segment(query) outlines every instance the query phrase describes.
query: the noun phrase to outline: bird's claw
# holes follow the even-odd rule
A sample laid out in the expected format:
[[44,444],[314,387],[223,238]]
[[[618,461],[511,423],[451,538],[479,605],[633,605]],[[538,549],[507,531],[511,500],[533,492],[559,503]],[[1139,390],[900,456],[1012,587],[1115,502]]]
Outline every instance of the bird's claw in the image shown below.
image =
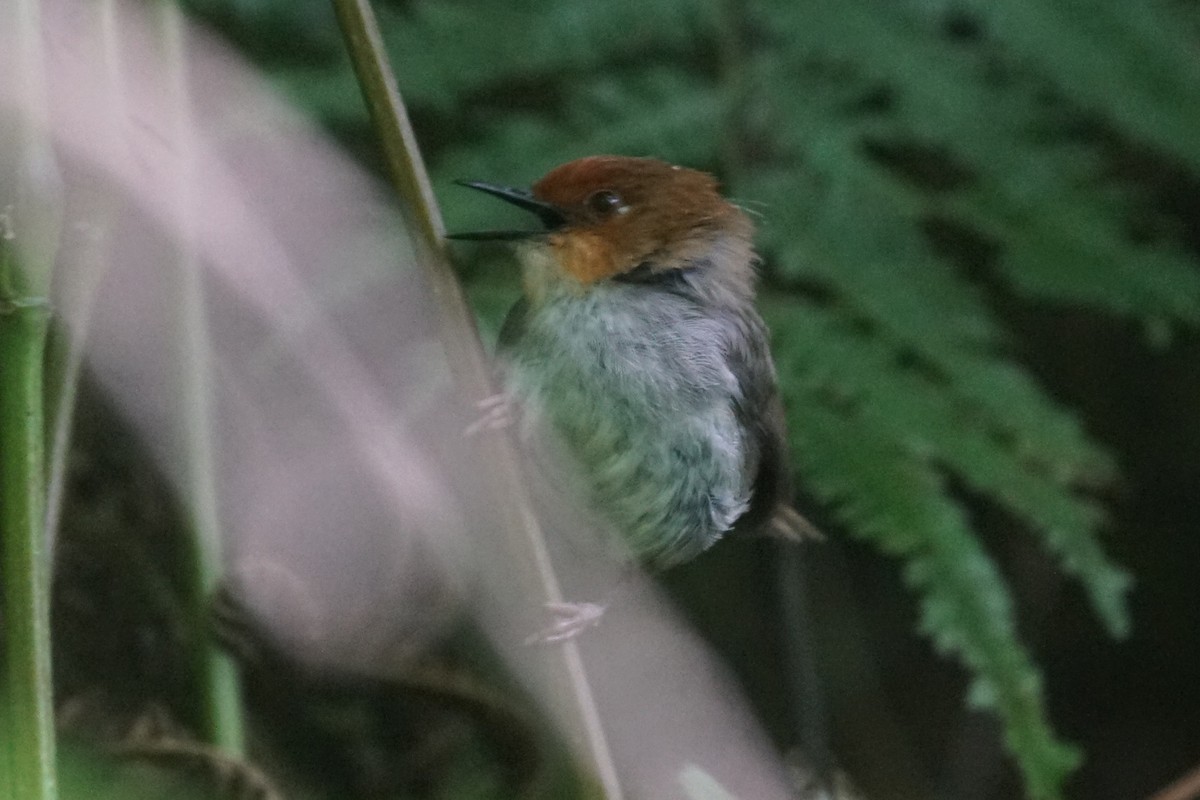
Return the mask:
[[475,405],[477,409],[481,411],[481,416],[463,430],[463,437],[469,438],[486,431],[497,430],[509,427],[513,422],[513,399],[508,393],[501,392],[487,397],[479,401]]
[[572,603],[563,602],[561,603],[547,603],[545,606],[555,619],[549,626],[525,638],[525,645],[551,644],[570,640],[600,623],[607,608],[606,604],[586,602]]

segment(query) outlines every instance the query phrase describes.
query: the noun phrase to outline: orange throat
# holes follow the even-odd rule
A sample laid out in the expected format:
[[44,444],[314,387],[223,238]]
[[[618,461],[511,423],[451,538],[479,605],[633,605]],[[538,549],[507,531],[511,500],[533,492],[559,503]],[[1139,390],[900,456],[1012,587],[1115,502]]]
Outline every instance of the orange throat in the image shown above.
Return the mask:
[[619,263],[616,253],[604,237],[595,233],[575,231],[568,233],[552,235],[550,239],[550,248],[556,261],[563,273],[584,288],[614,276],[632,266]]
[[551,294],[564,292],[574,295],[582,295],[595,285],[630,267],[622,264],[617,254],[603,237],[589,232],[574,231],[569,233],[554,234],[547,238],[518,248],[518,258],[522,266],[522,280],[525,296],[535,305],[540,305]]

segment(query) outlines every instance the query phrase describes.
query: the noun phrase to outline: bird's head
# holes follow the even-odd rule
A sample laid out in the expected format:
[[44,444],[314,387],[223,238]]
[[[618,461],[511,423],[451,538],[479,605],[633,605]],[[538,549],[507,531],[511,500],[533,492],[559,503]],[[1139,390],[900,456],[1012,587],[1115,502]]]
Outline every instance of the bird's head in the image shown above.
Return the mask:
[[544,223],[541,231],[494,231],[452,235],[457,239],[490,240],[519,240],[526,269],[526,290],[536,298],[546,282],[555,282],[581,292],[598,283],[630,274],[633,270],[667,271],[697,267],[731,273],[723,277],[740,283],[749,280],[753,258],[751,248],[752,224],[742,211],[719,195],[717,181],[709,174],[652,159],[615,156],[592,156],[560,165],[526,190],[475,181],[462,181],[461,185],[480,190],[533,212]]

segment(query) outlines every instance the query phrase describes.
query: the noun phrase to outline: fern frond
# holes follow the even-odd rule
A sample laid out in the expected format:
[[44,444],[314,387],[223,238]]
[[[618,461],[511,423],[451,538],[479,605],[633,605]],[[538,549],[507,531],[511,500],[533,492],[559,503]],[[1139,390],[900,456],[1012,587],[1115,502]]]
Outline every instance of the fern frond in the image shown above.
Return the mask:
[[[1019,417],[1009,408],[982,400],[977,383],[956,380],[969,375],[989,374],[995,386],[1014,376],[1015,369],[984,353],[959,353],[957,373],[932,373],[924,367],[905,364],[898,343],[857,331],[850,321],[828,311],[792,302],[767,303],[766,308],[778,334],[775,346],[784,393],[804,404],[813,391],[835,397],[907,457],[924,468],[943,467],[1026,522],[1061,561],[1064,569],[1083,583],[1097,613],[1115,636],[1125,635],[1129,626],[1126,604],[1129,577],[1105,557],[1096,535],[1104,516],[1089,499],[1071,490],[1067,477],[1101,466],[1103,456],[1072,427],[1069,416],[1016,383],[1000,389],[1020,401]],[[1031,422],[1061,438],[1057,472],[1028,457],[1031,451],[1044,454],[1051,449],[1024,431],[1020,423]],[[1024,441],[1014,431],[1026,433]],[[803,405],[793,413],[804,414]]]
[[[701,165],[715,163],[726,108],[711,81],[666,69],[634,72],[621,71],[573,84],[569,101],[556,113],[527,113],[510,115],[488,123],[479,140],[444,153],[434,166],[434,178],[440,182],[462,177],[491,176],[501,181],[529,182],[557,164],[592,153],[609,152],[658,157],[675,162]],[[446,194],[446,217],[451,228],[467,229],[495,223],[496,204],[462,194]]]
[[941,652],[957,656],[975,677],[969,697],[975,706],[994,710],[1004,721],[1007,744],[1022,768],[1031,797],[1045,800],[1061,797],[1061,784],[1081,759],[1076,749],[1058,740],[1047,722],[1039,675],[1016,637],[1009,594],[995,567],[972,534],[960,508],[947,499],[937,474],[897,449],[886,428],[881,429],[872,420],[828,406],[817,392],[800,399],[790,417],[797,461],[806,469],[818,494],[837,511],[851,529],[885,551],[904,560],[904,578],[922,596],[922,628]]
[[1200,62],[1196,58],[1196,42],[1179,34],[1176,16],[1161,4],[1135,3],[1110,3],[1105,0],[1054,0],[1036,3],[971,3],[976,12],[1021,58],[1033,63],[1060,87],[1145,141],[1188,164],[1194,172],[1200,172],[1200,98],[1195,89],[1200,83]]
[[[1052,107],[1040,99],[1050,90],[1044,78],[992,47],[972,56],[955,47],[925,20],[914,20],[908,6],[885,3],[867,7],[820,2],[805,5],[802,35],[789,38],[775,80],[811,78],[814,58],[842,65],[797,102],[781,104],[784,136],[794,151],[818,160],[831,150],[840,154],[832,168],[852,173],[861,186],[875,185],[876,204],[864,206],[863,216],[904,210],[913,221],[932,216],[953,219],[999,246],[999,264],[1016,289],[1039,299],[1095,305],[1118,314],[1140,317],[1156,331],[1176,321],[1200,322],[1200,272],[1194,259],[1168,246],[1137,246],[1126,237],[1127,219],[1136,201],[1131,192],[1104,179],[1104,163],[1096,141],[1085,147],[1076,137],[1053,133],[1069,103],[1061,99]],[[953,169],[950,185],[921,188],[871,155],[881,144],[906,147],[924,157],[924,168]],[[889,108],[867,115],[846,98],[882,91],[885,87]],[[784,17],[780,25],[799,24]],[[814,143],[810,130],[822,138]]]
[[[465,95],[485,100],[488,86],[533,82],[541,86],[543,96],[536,102],[545,102],[547,95],[562,96],[560,81],[596,74],[612,63],[642,58],[663,59],[688,53],[698,39],[711,34],[714,20],[710,5],[687,0],[647,3],[629,0],[600,3],[571,3],[549,14],[544,4],[531,0],[505,3],[502,14],[486,3],[412,3],[404,13],[380,11],[387,45],[399,74],[407,76],[404,88],[413,102],[447,110]],[[462,56],[449,62],[447,51]]]

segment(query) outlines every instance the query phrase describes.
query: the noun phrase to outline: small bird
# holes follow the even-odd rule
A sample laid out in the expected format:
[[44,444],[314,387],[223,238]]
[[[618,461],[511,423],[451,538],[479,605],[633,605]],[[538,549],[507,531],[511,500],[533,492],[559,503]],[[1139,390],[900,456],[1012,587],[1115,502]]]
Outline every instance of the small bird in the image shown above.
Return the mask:
[[768,531],[793,539],[816,530],[790,507],[784,423],[766,326],[754,306],[757,257],[752,246],[753,226],[746,213],[722,197],[712,175],[652,159],[602,155],[575,160],[553,169],[527,191],[473,180],[458,182],[533,212],[545,228],[539,231],[493,231],[453,235],[457,239],[516,241],[523,272],[523,297],[511,310],[499,335],[506,393],[536,419],[546,419],[579,464],[594,508],[611,524],[637,561],[660,570],[691,560],[732,531]]

